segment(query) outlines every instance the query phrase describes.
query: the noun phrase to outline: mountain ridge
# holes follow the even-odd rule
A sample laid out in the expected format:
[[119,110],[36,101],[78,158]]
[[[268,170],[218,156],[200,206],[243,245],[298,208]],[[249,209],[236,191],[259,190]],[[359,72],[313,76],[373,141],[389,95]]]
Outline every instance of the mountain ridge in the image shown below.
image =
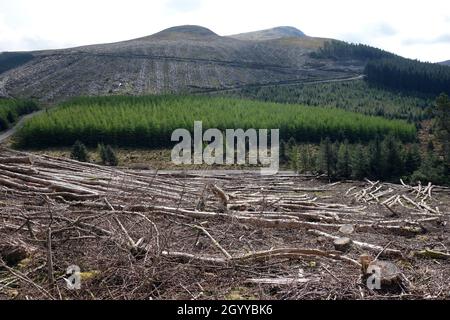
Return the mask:
[[278,27],[250,32],[243,33],[227,36],[229,37],[241,40],[259,41],[272,40],[284,38],[296,38],[307,37],[304,33],[298,29],[294,27],[288,26],[280,26]]
[[187,39],[201,39],[216,38],[220,36],[208,28],[196,25],[179,25],[181,26],[176,26],[168,28],[151,35],[141,38],[137,39],[149,39],[153,38],[168,39],[178,39],[182,38]]
[[259,85],[295,83],[306,81],[349,77],[361,74],[363,66],[360,62],[342,64],[338,61],[321,61],[311,58],[311,53],[323,46],[328,39],[309,37],[299,30],[291,27],[279,27],[260,31],[267,37],[261,41],[238,39],[228,36],[220,36],[208,28],[192,25],[184,25],[166,29],[151,35],[135,39],[112,43],[76,47],[67,49],[26,52],[26,57],[17,59],[17,53],[3,59],[7,68],[0,73],[0,94],[4,96],[35,99],[50,103],[76,96],[92,96],[117,94],[134,95],[168,93],[185,93],[217,91]]

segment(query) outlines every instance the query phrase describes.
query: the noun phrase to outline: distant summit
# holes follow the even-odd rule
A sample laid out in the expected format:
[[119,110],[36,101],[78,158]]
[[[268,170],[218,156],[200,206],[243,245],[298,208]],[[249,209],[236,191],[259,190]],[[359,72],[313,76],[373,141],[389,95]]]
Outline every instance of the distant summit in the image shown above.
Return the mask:
[[294,27],[288,26],[282,26],[269,29],[251,32],[232,35],[230,37],[241,40],[262,41],[267,40],[271,40],[283,38],[301,38],[307,36],[303,32]]
[[447,61],[441,62],[440,63],[440,64],[450,66],[450,60]]
[[171,39],[175,40],[178,39],[187,39],[208,38],[212,38],[219,37],[218,35],[209,29],[201,26],[193,25],[183,25],[181,26],[177,26],[166,29],[159,32],[151,36],[145,38]]

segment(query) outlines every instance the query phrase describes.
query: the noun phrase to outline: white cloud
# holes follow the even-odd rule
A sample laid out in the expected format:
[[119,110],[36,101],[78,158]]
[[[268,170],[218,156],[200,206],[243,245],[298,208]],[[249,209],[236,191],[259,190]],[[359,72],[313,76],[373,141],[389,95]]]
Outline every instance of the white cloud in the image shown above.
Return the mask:
[[176,12],[182,12],[186,13],[187,12],[191,12],[201,7],[203,2],[202,0],[168,0],[165,6],[168,11],[173,13]]
[[407,39],[403,41],[403,44],[408,45],[412,45],[431,44],[446,44],[450,46],[450,34],[443,34],[439,36],[434,38],[423,38]]
[[450,44],[443,42],[428,42],[406,43],[412,39],[437,39],[450,29],[450,2],[446,0],[411,0],[406,3],[402,1],[382,0],[377,1],[347,0],[336,1],[330,0],[222,0],[158,0],[154,1],[138,0],[39,0],[0,0],[0,51],[57,48],[70,46],[126,40],[151,34],[172,26],[186,24],[195,24],[205,26],[222,35],[232,34],[284,25],[290,25],[298,28],[309,35],[339,39],[373,45],[409,57],[432,61],[450,60]]

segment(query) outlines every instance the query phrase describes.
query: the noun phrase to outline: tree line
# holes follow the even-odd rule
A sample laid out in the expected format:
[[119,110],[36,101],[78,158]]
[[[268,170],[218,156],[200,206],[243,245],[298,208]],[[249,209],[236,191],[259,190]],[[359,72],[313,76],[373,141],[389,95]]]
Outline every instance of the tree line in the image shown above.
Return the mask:
[[393,58],[374,60],[369,61],[366,66],[364,72],[368,82],[399,90],[421,92],[435,94],[439,94],[443,92],[450,94],[450,67],[437,64],[421,62],[420,61],[401,58]]
[[406,146],[393,136],[388,136],[383,139],[376,138],[367,145],[359,144],[351,144],[347,141],[341,142],[334,142],[329,138],[323,139],[320,145],[298,145],[295,141],[282,142],[280,149],[280,157],[281,163],[288,166],[296,172],[305,173],[310,172],[318,174],[324,174],[331,180],[343,180],[347,179],[360,180],[367,178],[378,180],[398,182],[400,178],[413,182],[421,181],[426,182],[430,181],[437,184],[450,184],[449,178],[445,174],[445,164],[430,149],[423,157],[417,143]]
[[353,44],[340,41],[333,40],[325,42],[322,48],[315,52],[311,53],[311,58],[322,59],[345,60],[358,60],[365,64],[364,73],[368,82],[372,84],[380,85],[384,87],[397,90],[419,92],[437,95],[443,92],[450,94],[450,67],[442,65],[404,58],[380,49],[360,44]]
[[348,60],[366,60],[386,58],[395,57],[396,55],[381,49],[375,48],[367,45],[361,44],[357,44],[349,43],[342,41],[334,40],[329,41],[325,41],[324,46],[317,51],[311,53],[310,56],[316,59]]
[[327,175],[330,180],[347,179],[354,179],[359,180],[365,177],[380,180],[396,181],[400,178],[414,182],[430,182],[443,185],[450,185],[450,100],[446,94],[441,94],[436,100],[436,104],[432,111],[435,120],[433,128],[434,138],[429,140],[425,151],[417,143],[405,144],[390,134],[383,138],[377,137],[367,144],[334,141],[328,137],[322,140],[319,146],[303,144],[299,145],[293,138],[280,144],[280,158],[281,162],[299,172],[313,172]]
[[36,111],[39,109],[38,105],[33,101],[26,100],[4,99],[0,99],[0,131],[7,130],[17,121],[20,116]]

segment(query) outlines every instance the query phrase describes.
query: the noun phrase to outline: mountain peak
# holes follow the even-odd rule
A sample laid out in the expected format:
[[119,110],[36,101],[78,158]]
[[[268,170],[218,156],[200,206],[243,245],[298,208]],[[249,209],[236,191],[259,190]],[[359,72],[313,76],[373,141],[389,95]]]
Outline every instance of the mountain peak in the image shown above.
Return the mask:
[[218,35],[209,29],[201,26],[193,25],[184,25],[180,26],[177,26],[166,29],[159,32],[151,36],[152,37],[172,39],[181,39],[179,38],[192,39],[205,38],[218,37]]
[[257,31],[232,35],[230,37],[241,40],[249,40],[258,41],[271,40],[283,38],[299,38],[307,36],[303,32],[294,27],[290,26],[279,26],[274,28]]

